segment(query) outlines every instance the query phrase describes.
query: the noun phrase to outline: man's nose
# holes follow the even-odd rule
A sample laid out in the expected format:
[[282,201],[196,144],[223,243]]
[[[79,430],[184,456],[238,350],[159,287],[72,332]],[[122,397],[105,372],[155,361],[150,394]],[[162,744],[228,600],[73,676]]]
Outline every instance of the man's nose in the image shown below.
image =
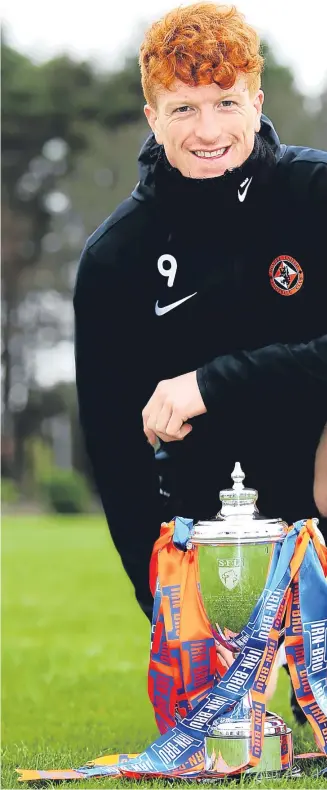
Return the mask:
[[211,147],[218,143],[221,133],[221,120],[218,112],[212,109],[213,110],[202,111],[199,115],[196,122],[195,132],[198,139],[200,141],[204,144]]

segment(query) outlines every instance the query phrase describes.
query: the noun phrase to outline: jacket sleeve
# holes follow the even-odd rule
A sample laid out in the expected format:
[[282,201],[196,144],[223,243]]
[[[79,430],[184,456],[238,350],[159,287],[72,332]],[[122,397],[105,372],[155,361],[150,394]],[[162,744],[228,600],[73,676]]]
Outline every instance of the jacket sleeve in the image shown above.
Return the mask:
[[304,379],[319,379],[327,383],[327,334],[305,343],[275,344],[249,351],[240,351],[236,353],[218,357],[197,370],[197,381],[203,400],[208,412],[219,407],[221,403],[238,389],[240,397],[247,386],[257,386],[273,384],[278,381],[279,387],[286,378],[296,386],[300,386]]
[[160,511],[159,480],[155,470],[154,452],[144,436],[141,412],[156,386],[149,370],[142,370],[142,361],[145,357],[142,330],[133,322],[129,309],[128,294],[119,266],[100,259],[90,250],[84,250],[78,271],[74,294],[76,379],[80,421],[87,451],[113,540],[121,556],[125,568],[136,587],[137,598],[148,596],[148,562],[153,544],[160,531],[161,516]]

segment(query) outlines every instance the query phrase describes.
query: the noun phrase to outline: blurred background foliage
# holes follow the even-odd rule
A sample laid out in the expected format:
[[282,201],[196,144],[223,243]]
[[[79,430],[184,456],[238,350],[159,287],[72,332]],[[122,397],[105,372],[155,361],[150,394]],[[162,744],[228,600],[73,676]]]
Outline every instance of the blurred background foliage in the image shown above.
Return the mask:
[[[137,154],[149,131],[143,113],[143,101],[137,57],[131,55],[120,72],[100,73],[88,62],[77,62],[67,55],[37,64],[10,46],[3,35],[2,44],[2,499],[7,508],[51,508],[60,512],[79,512],[97,507],[97,501],[79,429],[74,380],[72,295],[78,259],[87,237],[131,191],[138,179]],[[266,65],[263,78],[266,114],[272,119],[282,142],[324,148],[327,137],[327,84],[320,97],[310,100],[295,87],[293,71],[277,62],[271,49],[263,43]]]

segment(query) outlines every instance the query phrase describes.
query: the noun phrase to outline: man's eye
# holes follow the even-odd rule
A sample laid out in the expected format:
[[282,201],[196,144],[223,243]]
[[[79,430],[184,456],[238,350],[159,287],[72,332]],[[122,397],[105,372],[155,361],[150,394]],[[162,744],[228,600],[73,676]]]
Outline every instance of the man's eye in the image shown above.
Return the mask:
[[181,113],[185,112],[191,109],[191,107],[187,105],[182,105],[184,106],[179,107],[174,110],[174,112]]
[[237,105],[235,104],[237,103],[232,100],[224,100],[221,102],[221,106],[228,106]]

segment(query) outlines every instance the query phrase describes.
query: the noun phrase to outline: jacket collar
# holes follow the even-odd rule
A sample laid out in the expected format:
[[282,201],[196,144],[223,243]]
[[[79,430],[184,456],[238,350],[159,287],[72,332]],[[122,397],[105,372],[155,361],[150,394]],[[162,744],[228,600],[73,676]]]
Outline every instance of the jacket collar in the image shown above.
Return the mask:
[[[163,147],[157,144],[153,133],[151,133],[144,143],[142,147],[138,158],[139,180],[132,193],[132,197],[141,202],[153,199],[156,195],[155,180],[155,172],[158,160],[162,155],[163,151]],[[282,149],[279,138],[270,119],[264,115],[261,116],[261,126],[259,134],[269,145],[276,158],[277,162],[282,154]]]

